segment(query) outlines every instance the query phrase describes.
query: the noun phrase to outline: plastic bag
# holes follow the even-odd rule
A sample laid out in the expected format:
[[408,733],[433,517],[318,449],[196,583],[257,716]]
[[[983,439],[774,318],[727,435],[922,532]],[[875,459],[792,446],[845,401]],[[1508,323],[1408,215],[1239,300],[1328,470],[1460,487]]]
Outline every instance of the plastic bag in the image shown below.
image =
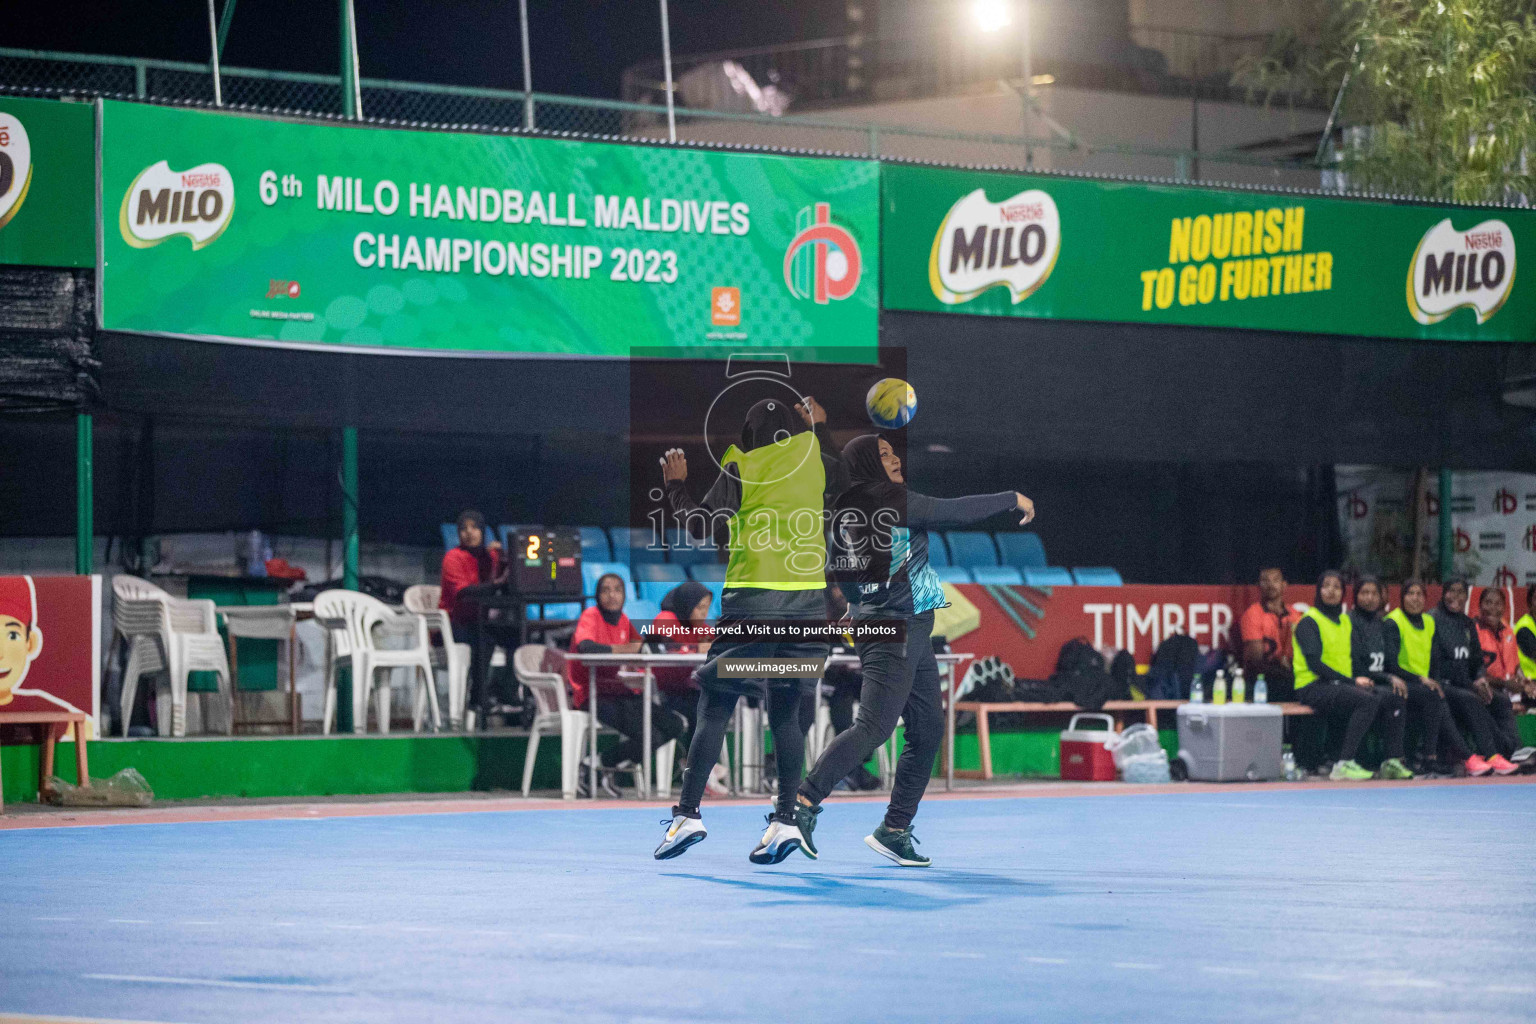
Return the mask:
[[1171,781],[1169,762],[1167,752],[1160,748],[1154,752],[1139,754],[1128,758],[1120,765],[1123,781],[1130,783],[1166,783]]
[[1116,767],[1124,772],[1127,760],[1135,757],[1155,754],[1162,751],[1161,743],[1157,731],[1147,724],[1139,723],[1125,729],[1109,745]]
[[63,806],[110,807],[136,807],[147,806],[155,799],[147,780],[135,769],[129,766],[107,779],[93,779],[85,786],[78,786],[55,776],[50,779],[49,802]]

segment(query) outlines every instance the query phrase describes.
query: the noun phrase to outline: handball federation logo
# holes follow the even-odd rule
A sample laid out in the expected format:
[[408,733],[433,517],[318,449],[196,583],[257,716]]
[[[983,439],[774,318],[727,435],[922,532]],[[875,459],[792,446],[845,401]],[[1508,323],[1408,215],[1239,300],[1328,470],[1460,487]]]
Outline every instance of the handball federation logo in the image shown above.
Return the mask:
[[818,305],[849,297],[857,288],[862,273],[862,257],[857,243],[847,230],[831,221],[829,203],[817,202],[812,208],[803,208],[797,217],[797,232],[787,248],[784,263],[785,283],[792,295],[801,299],[812,298]]
[[205,163],[184,171],[173,171],[164,159],[140,172],[124,195],[120,210],[120,231],[126,243],[137,248],[152,247],[180,234],[191,239],[193,250],[201,249],[216,240],[227,227],[232,217],[235,199],[232,178],[227,168],[218,163]]

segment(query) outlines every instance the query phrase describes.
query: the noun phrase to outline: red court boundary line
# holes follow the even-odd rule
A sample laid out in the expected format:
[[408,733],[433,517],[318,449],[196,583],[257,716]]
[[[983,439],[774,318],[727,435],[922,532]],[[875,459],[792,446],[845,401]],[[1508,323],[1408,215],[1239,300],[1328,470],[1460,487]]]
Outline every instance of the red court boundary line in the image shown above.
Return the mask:
[[[0,817],[0,831],[96,827],[100,826],[406,816],[548,810],[571,810],[669,809],[669,803],[651,800],[574,800],[512,797],[450,800],[401,799],[384,801],[193,806],[72,812],[38,812]],[[1536,776],[1337,783],[1329,781],[1213,784],[1191,783],[1148,784],[1047,782],[928,793],[924,800],[968,800],[1062,798],[1146,795],[1256,795],[1303,790],[1368,791],[1387,789],[1536,784]],[[846,803],[885,803],[885,793],[836,795],[835,800]],[[705,806],[761,805],[765,797],[710,800]]]

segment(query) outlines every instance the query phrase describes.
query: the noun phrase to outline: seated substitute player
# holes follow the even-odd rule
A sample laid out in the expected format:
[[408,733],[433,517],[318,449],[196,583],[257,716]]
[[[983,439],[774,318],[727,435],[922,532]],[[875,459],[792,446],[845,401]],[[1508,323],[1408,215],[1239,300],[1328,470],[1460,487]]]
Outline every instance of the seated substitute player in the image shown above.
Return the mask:
[[[1439,752],[1443,745],[1453,764],[1464,762],[1468,775],[1479,776],[1492,772],[1492,767],[1467,747],[1452,718],[1442,684],[1431,677],[1431,657],[1436,623],[1434,618],[1426,613],[1427,587],[1421,580],[1408,580],[1401,587],[1401,605],[1386,616],[1383,626],[1388,653],[1387,659],[1394,675],[1405,681],[1408,688],[1410,720],[1420,731],[1419,771],[1439,775],[1447,770],[1440,760]],[[1423,694],[1433,695],[1433,701],[1426,699]]]
[[1353,674],[1352,620],[1341,608],[1345,592],[1342,574],[1335,570],[1326,570],[1319,579],[1314,605],[1303,615],[1293,631],[1296,698],[1326,720],[1330,726],[1344,729],[1339,757],[1329,777],[1336,781],[1372,779],[1372,774],[1355,761],[1358,749],[1381,709],[1382,701],[1371,678]]
[[1470,592],[1466,579],[1453,578],[1444,585],[1440,605],[1431,613],[1436,623],[1431,659],[1431,675],[1442,682],[1445,695],[1455,721],[1470,735],[1475,752],[1487,762],[1495,773],[1506,776],[1519,769],[1506,755],[1514,752],[1499,724],[1497,716],[1503,713],[1513,715],[1507,696],[1495,692],[1485,676],[1483,654],[1474,621],[1463,612]]
[[[1385,755],[1378,772],[1381,779],[1412,779],[1415,775],[1403,762],[1408,703],[1411,698],[1408,683],[1395,673],[1397,658],[1388,641],[1381,611],[1383,596],[1380,581],[1368,575],[1360,578],[1354,587],[1354,606],[1350,612],[1353,673],[1358,678],[1363,677],[1371,680],[1381,704],[1377,719]],[[1439,698],[1424,688],[1419,702],[1438,703]]]
[[911,824],[932,772],[944,730],[939,674],[931,638],[935,610],[946,604],[940,581],[927,560],[928,528],[967,525],[1010,510],[1023,511],[1022,525],[1034,518],[1033,502],[1017,491],[938,500],[907,488],[900,459],[887,438],[865,434],[850,441],[843,452],[852,484],[837,500],[831,531],[835,545],[832,569],[847,590],[852,620],[905,620],[905,642],[855,640],[862,669],[861,701],[853,726],[833,740],[800,787],[797,808],[807,851],[816,856],[812,835],[820,805],[836,785],[892,735],[899,719],[905,721],[905,743],[897,764],[891,798],[883,822],[864,840],[875,852],[902,866],[929,866],[930,859],[915,850]]

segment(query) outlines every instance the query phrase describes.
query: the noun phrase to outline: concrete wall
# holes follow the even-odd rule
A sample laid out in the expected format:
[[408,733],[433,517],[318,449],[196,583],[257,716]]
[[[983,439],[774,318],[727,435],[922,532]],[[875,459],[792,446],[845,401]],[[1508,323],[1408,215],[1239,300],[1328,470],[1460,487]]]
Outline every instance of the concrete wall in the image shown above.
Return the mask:
[[[753,122],[696,120],[678,124],[679,137],[692,141],[764,145],[869,154],[872,148],[882,157],[1025,168],[1025,147],[1011,142],[964,141],[921,134],[951,132],[1018,137],[1023,127],[1020,97],[1000,85],[970,94],[848,107],[817,115],[816,120],[834,121],[851,127],[827,128],[801,124],[792,116],[770,126]],[[1044,87],[1039,90],[1043,111],[1088,145],[1120,145],[1175,149],[1191,149],[1196,105],[1189,99],[1064,88]],[[1200,153],[1320,131],[1327,115],[1320,111],[1297,111],[1234,103],[1198,103]],[[1177,171],[1174,157],[1041,149],[1033,151],[1034,168],[1108,175],[1172,178]],[[1279,187],[1319,187],[1318,171],[1305,169],[1283,170],[1225,162],[1208,157],[1200,161],[1199,180]],[[1045,135],[1046,125],[1036,123],[1035,136]]]

